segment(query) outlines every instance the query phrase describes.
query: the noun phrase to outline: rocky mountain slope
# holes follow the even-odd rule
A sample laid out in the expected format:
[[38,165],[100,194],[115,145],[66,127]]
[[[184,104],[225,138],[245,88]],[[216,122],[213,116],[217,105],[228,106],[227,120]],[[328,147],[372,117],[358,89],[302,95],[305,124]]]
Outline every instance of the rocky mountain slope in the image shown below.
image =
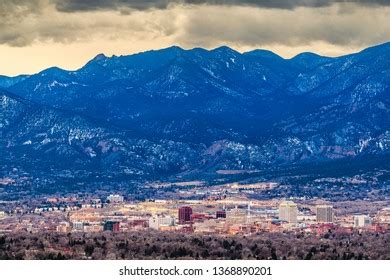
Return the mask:
[[160,175],[227,169],[247,170],[296,165],[314,162],[331,162],[338,159],[358,160],[363,156],[390,157],[390,42],[364,50],[359,53],[336,58],[323,57],[310,53],[303,53],[291,59],[284,59],[269,51],[259,50],[243,53],[224,47],[209,51],[200,48],[187,50],[176,47],[133,55],[116,57],[97,56],[76,72],[52,67],[35,75],[16,79],[0,77],[2,112],[1,130],[2,136],[1,152],[8,168],[18,165],[45,169],[67,167],[78,169],[94,169],[121,174]]

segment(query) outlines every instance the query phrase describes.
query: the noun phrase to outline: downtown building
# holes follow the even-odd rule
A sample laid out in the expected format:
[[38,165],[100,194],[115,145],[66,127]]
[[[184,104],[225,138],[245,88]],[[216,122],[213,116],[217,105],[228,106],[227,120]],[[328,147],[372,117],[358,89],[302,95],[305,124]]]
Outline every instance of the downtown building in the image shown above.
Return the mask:
[[153,216],[149,218],[149,228],[152,228],[158,230],[162,227],[170,227],[175,226],[175,218],[171,216],[170,216],[156,215],[158,216]]
[[103,230],[105,231],[120,232],[120,222],[116,221],[105,221],[104,223]]
[[316,217],[317,223],[333,223],[334,221],[334,219],[333,206],[329,205],[317,205],[316,208]]
[[120,203],[124,202],[124,197],[120,195],[110,195],[107,197],[107,201],[110,203]]
[[280,203],[279,208],[279,219],[283,221],[287,222],[291,224],[296,224],[297,222],[298,211],[297,204],[291,201],[284,201]]
[[247,222],[247,217],[248,215],[246,209],[243,209],[236,207],[226,212],[226,221],[231,224],[246,224]]
[[354,227],[356,228],[360,228],[367,227],[371,226],[372,222],[371,218],[369,216],[365,215],[355,215],[354,218]]
[[178,209],[178,216],[179,224],[185,224],[191,222],[192,208],[188,206],[183,206]]
[[226,217],[226,211],[224,210],[219,210],[217,211],[216,212],[216,219],[225,219]]

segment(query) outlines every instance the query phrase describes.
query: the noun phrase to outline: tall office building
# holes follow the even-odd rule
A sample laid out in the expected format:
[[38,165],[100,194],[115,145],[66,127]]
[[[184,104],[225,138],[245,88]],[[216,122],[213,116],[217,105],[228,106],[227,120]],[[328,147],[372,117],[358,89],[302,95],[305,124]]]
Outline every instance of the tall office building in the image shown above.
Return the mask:
[[286,222],[294,224],[297,223],[297,219],[298,211],[297,204],[291,201],[284,201],[280,203],[279,208],[279,219]]
[[184,206],[179,208],[178,213],[179,222],[180,224],[184,224],[191,221],[192,209],[192,208],[188,206]]
[[329,205],[318,205],[316,208],[316,218],[318,223],[332,223],[334,222],[333,211],[333,206]]

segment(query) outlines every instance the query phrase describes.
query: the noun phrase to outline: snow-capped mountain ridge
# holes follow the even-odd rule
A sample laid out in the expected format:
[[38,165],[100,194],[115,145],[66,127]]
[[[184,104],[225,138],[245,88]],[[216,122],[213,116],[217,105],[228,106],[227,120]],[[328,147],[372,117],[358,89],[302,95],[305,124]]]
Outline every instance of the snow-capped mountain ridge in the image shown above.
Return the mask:
[[[209,169],[253,169],[316,162],[329,162],[345,158],[358,160],[362,156],[389,156],[390,145],[390,42],[354,54],[333,58],[304,53],[287,60],[269,51],[262,50],[240,53],[226,46],[211,50],[198,48],[187,50],[177,47],[145,52],[133,55],[108,57],[101,53],[77,71],[67,71],[53,67],[36,74],[13,80],[0,77],[0,86],[13,94],[3,93],[3,111],[5,115],[2,128],[7,144],[2,148],[9,159],[21,148],[28,157],[49,154],[57,161],[70,155],[78,159],[77,164],[101,164],[115,168],[121,165],[136,169],[132,161],[141,165],[137,173],[179,172]],[[157,154],[163,154],[155,168],[141,164],[136,158],[144,158],[151,166],[157,158]],[[48,133],[58,127],[66,127],[67,135],[54,136]],[[44,114],[34,116],[35,123],[27,117],[40,109],[49,112],[46,121]],[[27,107],[19,103],[23,101],[30,102]],[[13,114],[13,110],[20,110],[21,115]]]

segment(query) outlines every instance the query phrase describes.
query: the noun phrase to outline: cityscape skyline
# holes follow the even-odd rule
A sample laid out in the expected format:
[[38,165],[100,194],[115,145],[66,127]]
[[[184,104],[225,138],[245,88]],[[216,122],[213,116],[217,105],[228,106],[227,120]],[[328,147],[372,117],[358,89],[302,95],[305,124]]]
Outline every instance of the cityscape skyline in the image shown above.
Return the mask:
[[[190,271],[216,276],[283,276],[273,269],[288,270],[272,260],[390,260],[390,1],[378,0],[109,0],[0,0],[0,155],[0,260],[149,260],[160,266],[165,260],[240,260],[244,262],[208,262]],[[360,267],[342,266],[342,274],[333,264],[317,265],[293,266],[300,278],[364,275]],[[67,270],[48,265],[38,274],[45,279]],[[131,262],[116,270],[116,263],[105,271],[118,272],[116,276],[135,275],[125,267],[139,264]],[[367,266],[365,273],[371,275],[386,266]],[[4,278],[13,279],[21,270],[4,265],[12,274]],[[59,278],[73,278],[73,268]],[[97,279],[112,277],[101,270]],[[183,273],[189,269],[183,265],[181,275],[199,275]],[[87,265],[81,269],[93,276]]]
[[[227,199],[217,200],[180,200],[172,201],[168,200],[128,201],[118,194],[111,194],[104,200],[92,197],[79,202],[77,199],[65,200],[53,197],[46,199],[51,203],[51,207],[37,208],[30,210],[23,210],[19,208],[0,213],[0,232],[18,231],[36,232],[55,231],[63,233],[74,232],[95,232],[110,231],[115,232],[144,230],[148,228],[164,231],[174,231],[187,233],[200,232],[207,234],[253,234],[260,231],[279,232],[298,230],[316,234],[323,233],[330,229],[334,230],[336,227],[347,232],[351,232],[353,228],[373,231],[388,232],[390,223],[390,207],[385,207],[374,212],[363,214],[356,210],[350,214],[340,214],[335,217],[332,204],[320,202],[306,202],[311,204],[311,209],[304,205],[304,200],[298,204],[290,200],[278,200],[262,201],[242,199],[237,201]],[[44,218],[40,226],[22,222],[18,227],[11,221],[16,217],[22,220],[29,215],[37,215]]]

